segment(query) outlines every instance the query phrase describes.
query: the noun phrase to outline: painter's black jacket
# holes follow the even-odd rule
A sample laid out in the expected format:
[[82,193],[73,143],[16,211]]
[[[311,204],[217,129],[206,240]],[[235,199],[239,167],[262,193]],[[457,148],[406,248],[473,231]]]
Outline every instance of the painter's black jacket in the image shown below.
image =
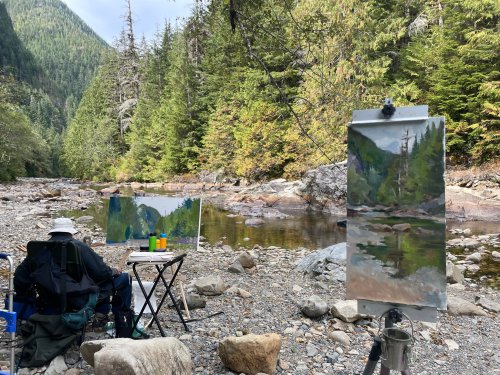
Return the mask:
[[[100,287],[99,300],[109,297],[112,293],[112,280],[115,271],[104,262],[101,256],[96,253],[86,244],[73,238],[72,234],[62,233],[53,233],[49,241],[71,241],[75,243],[80,251],[81,257],[86,269],[88,276]],[[34,290],[30,276],[30,266],[28,258],[25,258],[16,269],[14,277],[14,288],[16,293],[16,297],[34,297]]]

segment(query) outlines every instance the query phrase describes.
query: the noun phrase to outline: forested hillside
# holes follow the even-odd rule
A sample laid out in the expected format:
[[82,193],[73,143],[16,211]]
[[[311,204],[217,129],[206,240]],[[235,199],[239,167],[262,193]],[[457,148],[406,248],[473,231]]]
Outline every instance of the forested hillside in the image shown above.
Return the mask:
[[[45,100],[50,102],[45,94],[34,87],[41,87],[45,79],[44,73],[28,50],[23,45],[13,30],[12,23],[3,3],[0,2],[0,164],[0,180],[10,180],[20,175],[31,174],[47,174],[51,173],[49,145],[42,137],[40,128],[35,126],[27,115],[31,112],[31,102],[36,107],[37,101]],[[53,105],[45,108],[54,109]]]
[[53,97],[60,101],[59,106],[65,106],[70,115],[78,103],[85,88],[94,76],[103,56],[109,48],[106,43],[60,0],[3,0],[12,19],[16,33],[29,51],[33,54],[50,79],[43,89]]
[[250,2],[239,0],[212,0],[207,2],[197,1],[192,15],[181,28],[173,30],[167,25],[163,35],[150,43],[137,43],[128,22],[115,55],[107,61],[87,91],[70,126],[64,149],[64,158],[73,176],[90,179],[163,180],[172,175],[197,173],[201,170],[215,170],[253,180],[299,176],[309,168],[346,158],[346,128],[353,109],[380,107],[384,97],[393,97],[397,106],[429,104],[431,115],[446,116],[448,161],[452,164],[481,164],[500,155],[500,34],[498,27],[500,4],[494,0],[367,0],[301,0],[297,1],[259,0]]
[[[58,1],[0,1],[0,138],[0,156],[2,164],[0,170],[0,180],[9,180],[21,175],[36,176],[54,176],[64,174],[64,167],[60,162],[63,135],[66,128],[67,120],[73,116],[84,88],[92,78],[100,63],[100,57],[108,47],[63,4]],[[8,8],[17,21],[12,21]]]

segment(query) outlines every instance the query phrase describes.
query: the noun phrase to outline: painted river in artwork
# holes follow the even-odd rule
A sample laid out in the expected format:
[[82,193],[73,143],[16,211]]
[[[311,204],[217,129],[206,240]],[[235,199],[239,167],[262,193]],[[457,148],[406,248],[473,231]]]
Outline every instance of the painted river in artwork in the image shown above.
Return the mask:
[[[445,238],[445,224],[443,220],[420,219],[412,217],[388,217],[384,215],[372,216],[360,216],[349,217],[347,253],[348,257],[347,290],[349,298],[394,302],[405,304],[416,304],[422,306],[437,306],[444,309],[446,302],[446,257],[444,248]],[[399,225],[401,229],[393,230]]]

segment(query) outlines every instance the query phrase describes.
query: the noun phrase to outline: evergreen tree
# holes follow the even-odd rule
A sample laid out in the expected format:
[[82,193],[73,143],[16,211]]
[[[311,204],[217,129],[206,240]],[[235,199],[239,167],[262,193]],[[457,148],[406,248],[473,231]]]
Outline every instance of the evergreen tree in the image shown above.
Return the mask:
[[109,180],[114,178],[120,154],[124,148],[123,139],[120,134],[118,115],[119,101],[119,91],[117,85],[116,75],[119,61],[114,53],[103,66],[85,93],[73,119],[69,125],[64,142],[63,157],[71,175],[82,179]]

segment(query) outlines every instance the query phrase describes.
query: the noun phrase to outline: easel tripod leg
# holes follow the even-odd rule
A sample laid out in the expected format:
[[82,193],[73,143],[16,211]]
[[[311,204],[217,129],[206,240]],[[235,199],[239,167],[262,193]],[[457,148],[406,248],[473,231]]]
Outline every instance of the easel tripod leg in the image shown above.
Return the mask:
[[375,336],[374,341],[374,342],[370,351],[369,357],[364,370],[363,375],[372,375],[374,372],[378,361],[379,361],[381,353],[381,345],[380,338]]

